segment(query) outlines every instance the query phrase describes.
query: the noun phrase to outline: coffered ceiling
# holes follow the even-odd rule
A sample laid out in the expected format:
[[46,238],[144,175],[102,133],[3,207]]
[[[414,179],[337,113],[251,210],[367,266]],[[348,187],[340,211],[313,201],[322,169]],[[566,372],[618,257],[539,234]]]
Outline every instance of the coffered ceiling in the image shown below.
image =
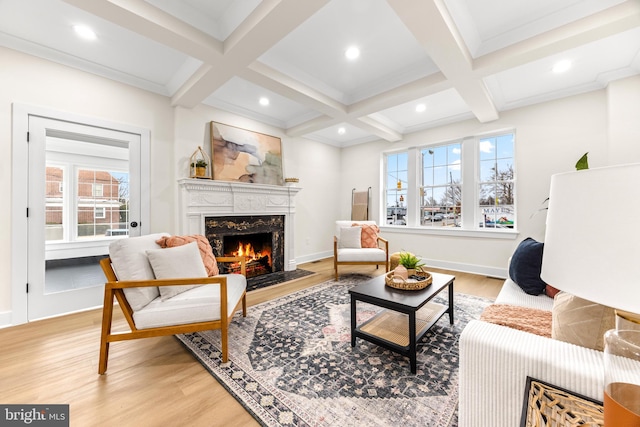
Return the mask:
[[[287,135],[304,137],[342,147],[380,139],[395,142],[414,131],[475,117],[480,123],[498,119],[502,111],[606,87],[609,81],[640,74],[640,0],[200,0],[0,0],[0,45],[15,49],[170,97],[172,105],[190,108],[202,103],[281,128]],[[82,24],[91,27],[97,36],[92,42],[78,38],[73,27]],[[552,69],[561,60],[569,61],[569,69],[560,74]],[[349,60],[344,54],[352,46],[359,47],[359,57]],[[261,105],[260,98],[268,98],[268,105]]]

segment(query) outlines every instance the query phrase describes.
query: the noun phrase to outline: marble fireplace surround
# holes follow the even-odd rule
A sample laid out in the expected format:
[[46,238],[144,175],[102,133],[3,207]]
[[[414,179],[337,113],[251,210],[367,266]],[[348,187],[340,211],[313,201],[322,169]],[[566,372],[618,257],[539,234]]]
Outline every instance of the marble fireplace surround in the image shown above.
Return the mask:
[[294,243],[295,196],[302,188],[293,186],[277,186],[271,185],[184,178],[178,181],[179,189],[179,233],[184,235],[193,234],[200,234],[205,235],[205,217],[261,216],[284,215],[284,271],[291,271],[296,270]]

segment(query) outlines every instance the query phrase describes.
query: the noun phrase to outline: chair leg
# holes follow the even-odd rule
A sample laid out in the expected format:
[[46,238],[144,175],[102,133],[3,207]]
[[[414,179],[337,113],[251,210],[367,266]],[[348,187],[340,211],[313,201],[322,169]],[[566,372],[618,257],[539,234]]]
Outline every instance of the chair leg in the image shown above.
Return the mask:
[[108,337],[110,336],[111,330],[113,310],[113,299],[114,297],[112,289],[105,289],[105,294],[103,306],[103,313],[100,344],[98,372],[101,376],[106,372],[107,368],[109,349],[109,344]]
[[228,361],[228,328],[224,326],[221,329],[221,346],[222,358],[222,362],[225,363]]
[[107,369],[107,365],[109,349],[109,344],[106,340],[106,337],[102,337],[101,340],[100,351],[99,364],[98,371],[99,375],[103,375]]
[[242,298],[242,313],[243,317],[246,317],[247,313],[247,312],[246,293],[246,291]]

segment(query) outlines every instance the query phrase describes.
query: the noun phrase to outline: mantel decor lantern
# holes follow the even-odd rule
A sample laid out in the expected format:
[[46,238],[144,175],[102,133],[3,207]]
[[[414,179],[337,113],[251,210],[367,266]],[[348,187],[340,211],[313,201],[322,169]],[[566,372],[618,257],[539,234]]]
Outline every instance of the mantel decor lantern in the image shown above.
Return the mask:
[[190,166],[190,170],[189,177],[192,178],[207,179],[211,179],[211,166],[210,157],[205,153],[199,145],[197,149],[191,156],[189,162]]

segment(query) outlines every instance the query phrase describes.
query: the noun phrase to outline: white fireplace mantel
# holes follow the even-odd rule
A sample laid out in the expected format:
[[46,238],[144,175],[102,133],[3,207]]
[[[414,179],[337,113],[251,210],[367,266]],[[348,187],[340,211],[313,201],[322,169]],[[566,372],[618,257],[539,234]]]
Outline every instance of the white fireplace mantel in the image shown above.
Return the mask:
[[301,187],[272,185],[184,178],[178,181],[179,187],[179,225],[181,234],[205,234],[205,217],[260,215],[283,215],[285,219],[285,226],[284,267],[286,271],[291,271],[296,269],[294,242],[295,195],[300,191]]

